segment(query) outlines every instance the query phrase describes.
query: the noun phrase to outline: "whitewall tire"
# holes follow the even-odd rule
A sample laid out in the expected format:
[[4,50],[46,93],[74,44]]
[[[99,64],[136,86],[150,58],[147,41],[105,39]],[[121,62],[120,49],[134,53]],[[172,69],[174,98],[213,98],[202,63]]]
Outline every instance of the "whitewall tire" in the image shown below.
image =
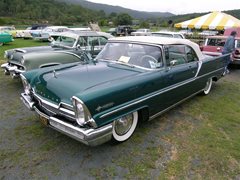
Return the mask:
[[125,141],[131,137],[135,130],[138,122],[138,112],[134,112],[129,114],[128,114],[118,119],[113,122],[113,128],[112,132],[113,136],[113,140],[116,142],[121,142]]
[[208,95],[212,87],[212,78],[208,79],[208,81],[206,83],[206,85],[203,91],[204,96],[205,95]]

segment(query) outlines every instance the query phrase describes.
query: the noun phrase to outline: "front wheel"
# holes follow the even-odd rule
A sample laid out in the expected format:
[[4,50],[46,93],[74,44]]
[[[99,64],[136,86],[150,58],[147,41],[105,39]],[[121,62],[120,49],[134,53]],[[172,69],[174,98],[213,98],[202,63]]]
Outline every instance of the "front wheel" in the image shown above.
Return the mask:
[[131,136],[134,132],[136,128],[138,121],[138,112],[134,112],[129,114],[128,114],[118,119],[113,122],[113,132],[112,130],[113,136],[113,140],[116,142],[121,142],[125,141],[131,137]]
[[212,85],[212,78],[208,79],[208,81],[206,83],[206,85],[203,91],[203,95],[208,95],[211,89]]

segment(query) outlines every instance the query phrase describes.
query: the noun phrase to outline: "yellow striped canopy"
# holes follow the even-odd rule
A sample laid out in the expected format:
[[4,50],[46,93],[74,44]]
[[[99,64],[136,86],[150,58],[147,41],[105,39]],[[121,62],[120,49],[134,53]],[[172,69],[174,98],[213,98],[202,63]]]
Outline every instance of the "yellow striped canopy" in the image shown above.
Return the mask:
[[232,16],[225,13],[219,12],[213,12],[203,16],[186,21],[179,23],[175,24],[174,26],[177,28],[181,28],[200,29],[208,29],[217,30],[221,30],[234,27],[240,27],[240,20]]

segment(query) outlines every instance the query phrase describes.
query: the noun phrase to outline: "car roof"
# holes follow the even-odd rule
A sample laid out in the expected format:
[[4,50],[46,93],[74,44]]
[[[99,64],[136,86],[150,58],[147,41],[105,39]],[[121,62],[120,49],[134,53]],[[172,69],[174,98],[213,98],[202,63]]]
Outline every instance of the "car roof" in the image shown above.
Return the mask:
[[200,59],[203,59],[204,57],[200,50],[199,45],[191,41],[186,39],[174,38],[159,37],[153,36],[127,36],[123,37],[117,37],[109,39],[109,42],[113,41],[128,42],[135,42],[151,44],[162,45],[174,45],[172,44],[178,45],[180,44],[187,45],[193,48],[197,54]]
[[113,36],[107,33],[102,32],[90,31],[69,31],[65,32],[59,33],[55,35],[52,36],[64,36],[77,39],[80,36],[104,36],[108,38],[112,38]]

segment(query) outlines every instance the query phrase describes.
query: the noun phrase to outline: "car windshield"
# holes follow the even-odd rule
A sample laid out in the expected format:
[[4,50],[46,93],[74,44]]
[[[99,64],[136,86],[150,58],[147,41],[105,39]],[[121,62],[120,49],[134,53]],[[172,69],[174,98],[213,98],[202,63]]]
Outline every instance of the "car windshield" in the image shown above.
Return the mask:
[[74,44],[76,40],[75,38],[68,37],[62,36],[58,36],[58,37],[54,39],[56,40],[52,42],[52,45],[55,46],[60,46],[69,47],[69,48],[73,47]]
[[107,43],[106,45],[96,58],[96,60],[101,60],[119,63],[122,64],[133,65],[141,68],[154,69],[162,67],[162,58],[161,49],[157,46],[147,45],[141,44],[127,43],[121,42],[123,43],[115,42],[110,42],[112,43]]

